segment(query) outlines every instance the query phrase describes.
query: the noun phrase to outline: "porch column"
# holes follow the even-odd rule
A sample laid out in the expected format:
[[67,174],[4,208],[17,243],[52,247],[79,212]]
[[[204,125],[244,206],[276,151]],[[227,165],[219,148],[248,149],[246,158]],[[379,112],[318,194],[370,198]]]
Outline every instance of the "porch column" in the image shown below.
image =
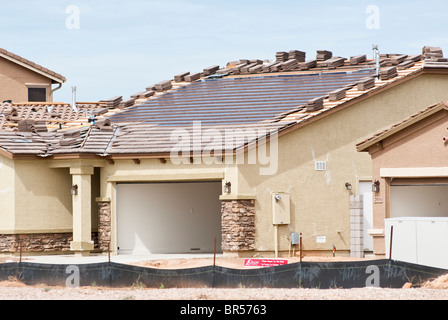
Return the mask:
[[91,175],[93,175],[94,171],[93,167],[73,167],[69,169],[72,176],[72,193],[73,215],[73,240],[70,244],[70,249],[76,253],[74,254],[85,255],[89,255],[91,250],[93,250],[94,246],[91,236]]

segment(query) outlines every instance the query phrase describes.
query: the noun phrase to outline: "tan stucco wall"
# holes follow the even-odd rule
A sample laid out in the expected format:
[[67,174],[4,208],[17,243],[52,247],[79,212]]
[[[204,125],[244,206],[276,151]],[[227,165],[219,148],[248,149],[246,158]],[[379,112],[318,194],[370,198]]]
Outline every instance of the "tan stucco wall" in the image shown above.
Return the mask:
[[51,85],[51,80],[46,77],[14,63],[6,59],[0,58],[0,102],[7,100],[11,100],[16,103],[24,102],[28,102],[28,87],[24,84],[46,84],[47,101],[52,102]]
[[15,228],[16,232],[64,232],[71,231],[72,225],[72,200],[70,192],[71,184],[71,177],[68,170],[62,168],[54,169],[48,167],[48,161],[20,160],[15,160],[15,209],[16,215]]
[[14,228],[15,214],[14,216],[15,211],[14,198],[15,198],[14,189],[14,162],[6,157],[0,155],[0,218],[0,233],[12,233]]

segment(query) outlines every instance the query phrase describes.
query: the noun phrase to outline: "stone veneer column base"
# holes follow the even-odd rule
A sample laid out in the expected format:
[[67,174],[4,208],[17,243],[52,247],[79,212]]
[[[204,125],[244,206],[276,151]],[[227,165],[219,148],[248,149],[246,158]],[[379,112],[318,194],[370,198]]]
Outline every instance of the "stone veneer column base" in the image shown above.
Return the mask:
[[98,245],[100,250],[103,252],[113,251],[110,247],[111,239],[111,208],[110,201],[108,200],[101,201],[97,200],[98,210]]
[[226,200],[221,201],[222,244],[221,245],[223,252],[228,252],[240,255],[246,252],[255,250],[255,200]]
[[[19,253],[21,249],[23,253],[71,253],[70,244],[73,239],[73,234],[70,232],[66,233],[41,233],[19,234],[0,234],[0,253]],[[92,233],[92,238],[94,241],[94,247],[97,248],[97,232]]]

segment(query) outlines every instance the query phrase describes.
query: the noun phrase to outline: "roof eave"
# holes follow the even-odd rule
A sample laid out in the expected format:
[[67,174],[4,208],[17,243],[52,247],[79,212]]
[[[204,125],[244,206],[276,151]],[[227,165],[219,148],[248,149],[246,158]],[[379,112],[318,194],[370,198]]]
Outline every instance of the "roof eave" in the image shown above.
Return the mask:
[[380,143],[387,138],[418,122],[425,118],[426,118],[438,112],[443,109],[448,110],[448,101],[443,103],[438,103],[435,107],[425,110],[413,117],[391,128],[380,134],[376,137],[363,142],[356,145],[357,152],[368,152],[371,147]]
[[61,76],[62,77],[58,77],[38,68],[31,66],[31,65],[24,62],[15,58],[0,52],[0,57],[1,57],[21,66],[30,70],[34,72],[42,75],[52,80],[52,83],[58,83],[63,84],[66,80],[66,78]]

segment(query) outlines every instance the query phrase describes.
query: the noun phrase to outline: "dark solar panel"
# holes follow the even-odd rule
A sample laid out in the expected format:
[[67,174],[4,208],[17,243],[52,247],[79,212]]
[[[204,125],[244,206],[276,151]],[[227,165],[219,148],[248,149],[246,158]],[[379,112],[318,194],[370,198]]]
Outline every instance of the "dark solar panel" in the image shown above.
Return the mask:
[[365,76],[374,76],[374,70],[369,69],[355,72],[344,72],[266,76],[232,78],[212,79],[204,79],[176,89],[137,105],[110,117],[112,122],[130,122],[134,121],[152,123],[164,126],[188,125],[195,121],[200,121],[204,124],[211,124],[254,123],[274,118],[276,115],[296,109],[300,106],[304,106],[308,100],[318,97],[328,95],[329,92],[349,85],[353,85]]

